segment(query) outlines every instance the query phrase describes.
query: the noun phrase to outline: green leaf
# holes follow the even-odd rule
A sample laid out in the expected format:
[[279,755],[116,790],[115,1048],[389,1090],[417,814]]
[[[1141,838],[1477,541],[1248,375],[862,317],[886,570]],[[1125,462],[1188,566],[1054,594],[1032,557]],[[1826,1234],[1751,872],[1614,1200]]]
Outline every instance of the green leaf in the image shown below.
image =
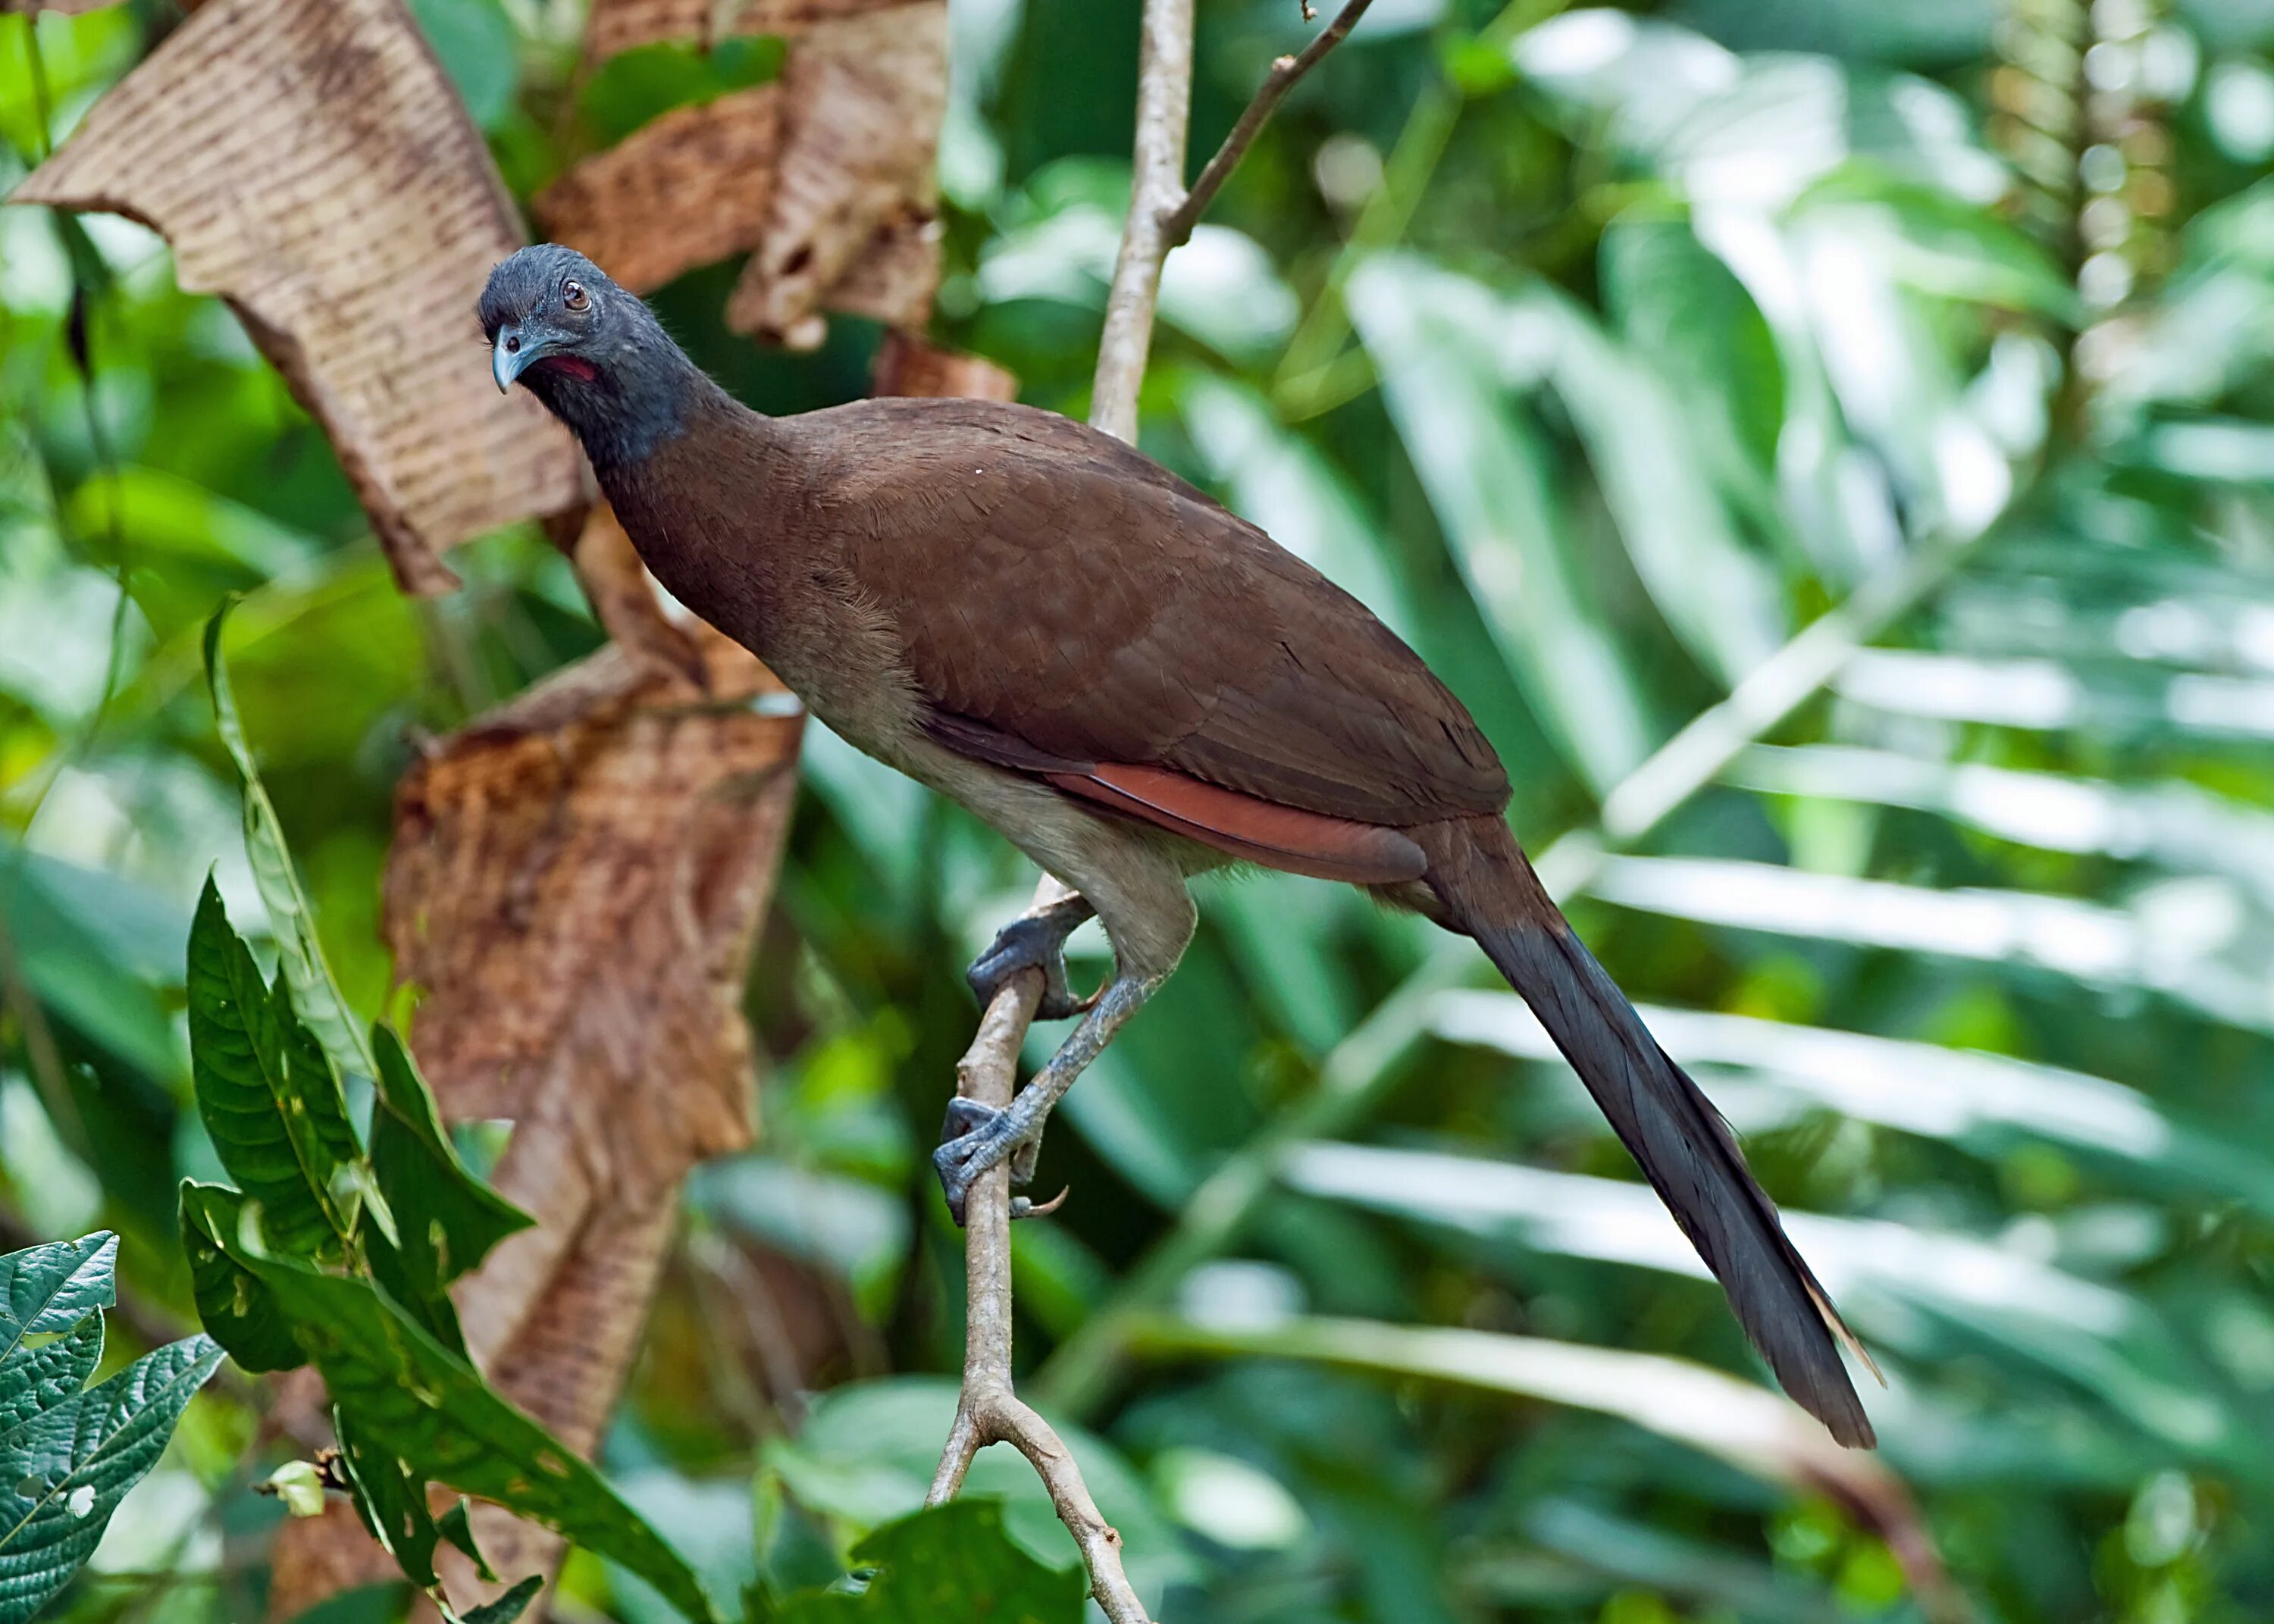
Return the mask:
[[1743,468],[1771,469],[1783,425],[1786,386],[1773,336],[1758,306],[1725,264],[1699,243],[1688,222],[1634,211],[1605,229],[1598,257],[1606,310],[1631,350],[1649,357],[1653,368],[1686,400],[1692,431],[1710,457],[1732,477]]
[[23,1624],[60,1590],[94,1551],[122,1497],[156,1463],[185,1404],[218,1366],[223,1350],[209,1338],[198,1335],[156,1350],[104,1383],[48,1411],[0,1444],[0,1624]]
[[322,1375],[343,1419],[359,1478],[386,1499],[395,1488],[378,1469],[382,1457],[394,1456],[404,1470],[505,1507],[636,1573],[696,1624],[710,1624],[714,1615],[699,1583],[684,1560],[625,1504],[598,1473],[538,1424],[492,1390],[468,1362],[445,1347],[408,1312],[366,1280],[330,1275],[295,1260],[238,1249],[231,1237],[222,1244],[270,1288]]
[[480,1551],[471,1527],[468,1501],[462,1500],[435,1521],[438,1532],[472,1562],[478,1575],[486,1582],[496,1583],[500,1580]]
[[1004,1530],[1000,1504],[985,1499],[968,1499],[926,1509],[878,1529],[855,1549],[855,1562],[879,1569],[858,1595],[830,1590],[792,1598],[775,1609],[775,1624],[928,1624],[954,1619],[987,1620],[991,1624],[1079,1624],[1088,1588],[1079,1571],[1049,1568],[1013,1544]]
[[307,1363],[269,1289],[253,1274],[235,1260],[228,1248],[241,1244],[248,1199],[240,1192],[223,1186],[184,1181],[180,1192],[180,1224],[192,1275],[192,1293],[201,1322],[244,1370],[252,1372],[290,1370]]
[[337,1077],[291,1008],[282,976],[273,989],[264,984],[248,949],[230,923],[217,890],[209,876],[192,923],[188,952],[188,997],[194,1086],[200,1111],[221,1161],[247,1195],[261,1202],[266,1244],[275,1251],[298,1256],[337,1256],[351,1233],[350,1180],[341,1178],[359,1155]]
[[1527,289],[1511,307],[1548,347],[1547,376],[1584,446],[1599,486],[1638,575],[1679,639],[1710,670],[1730,688],[1786,642],[1791,630],[1776,580],[1763,556],[1745,545],[1711,479],[1699,441],[1697,402],[1658,374],[1642,352],[1630,350],[1604,332],[1591,313],[1567,295],[1539,285]]
[[0,911],[23,982],[49,1011],[114,1056],[154,1079],[171,1079],[179,1072],[179,1044],[160,990],[171,978],[181,925],[146,887],[116,875],[66,863],[11,842],[0,847]]
[[577,95],[578,108],[601,142],[613,145],[647,124],[678,108],[702,104],[779,76],[785,55],[779,40],[727,35],[706,51],[692,41],[668,41],[645,44],[612,54],[583,78]]
[[505,1237],[534,1224],[535,1220],[485,1184],[464,1165],[443,1124],[437,1102],[405,1045],[391,1029],[380,1024],[373,1029],[372,1043],[378,1063],[372,1158],[379,1187],[395,1213],[407,1254],[415,1249],[443,1284],[469,1272]]
[[1540,339],[1496,291],[1409,254],[1396,252],[1370,258],[1352,275],[1348,297],[1356,329],[1380,372],[1384,402],[1452,554],[1514,677],[1562,751],[1597,792],[1607,791],[1642,762],[1659,732],[1638,673],[1579,567],[1583,549],[1556,487],[1555,456],[1527,414],[1508,400],[1513,353]]
[[99,1363],[104,1342],[102,1314],[90,1312],[71,1332],[38,1348],[17,1352],[0,1362],[0,1448],[6,1448],[17,1430],[80,1393]]
[[245,846],[255,881],[275,936],[281,970],[292,992],[294,1007],[341,1073],[373,1076],[374,1063],[327,962],[308,901],[291,859],[281,821],[263,786],[245,734],[221,650],[222,634],[230,599],[206,623],[204,657],[220,737],[241,778]]
[[474,124],[486,130],[497,126],[512,109],[518,77],[518,50],[513,26],[496,0],[411,0],[410,11],[435,56],[452,82]]
[[403,1250],[381,1234],[364,1237],[364,1254],[371,1264],[371,1277],[437,1341],[461,1357],[466,1357],[466,1328],[457,1323],[457,1309],[447,1291],[418,1275],[403,1256]]
[[377,1186],[395,1215],[396,1237],[394,1245],[374,1238],[370,1249],[374,1274],[451,1350],[463,1353],[463,1342],[445,1287],[474,1267],[502,1237],[531,1225],[535,1221],[487,1186],[465,1167],[443,1127],[436,1101],[408,1051],[392,1030],[380,1024],[372,1031],[378,1082],[370,1155]]
[[462,1614],[463,1624],[514,1624],[543,1589],[544,1580],[542,1575],[532,1575],[520,1581],[497,1599]]
[[75,1242],[41,1244],[0,1257],[0,1361],[11,1357],[26,1335],[56,1334],[72,1329],[89,1312],[111,1306],[116,1299],[115,1273],[118,1237],[109,1231],[99,1231]]
[[428,1507],[425,1476],[394,1451],[373,1441],[358,1418],[343,1407],[335,1406],[335,1428],[358,1513],[374,1538],[395,1559],[403,1575],[420,1588],[431,1588],[438,1583],[433,1560],[440,1532]]

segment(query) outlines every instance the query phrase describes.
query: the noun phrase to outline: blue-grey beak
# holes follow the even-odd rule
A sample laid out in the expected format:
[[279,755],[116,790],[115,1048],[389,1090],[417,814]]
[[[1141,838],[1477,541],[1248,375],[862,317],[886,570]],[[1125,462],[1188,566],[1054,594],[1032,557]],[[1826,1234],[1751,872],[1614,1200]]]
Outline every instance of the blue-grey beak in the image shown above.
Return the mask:
[[499,328],[493,345],[493,376],[501,393],[508,393],[519,374],[543,352],[542,342],[525,339],[519,324],[508,322]]

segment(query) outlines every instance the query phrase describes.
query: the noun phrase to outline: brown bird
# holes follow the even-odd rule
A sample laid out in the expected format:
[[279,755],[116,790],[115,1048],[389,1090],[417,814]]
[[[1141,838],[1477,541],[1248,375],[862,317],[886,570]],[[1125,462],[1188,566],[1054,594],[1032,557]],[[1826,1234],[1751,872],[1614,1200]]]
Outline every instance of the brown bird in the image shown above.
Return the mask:
[[[478,306],[499,387],[522,382],[579,436],[607,498],[650,569],[681,602],[764,659],[825,724],[864,751],[965,805],[1077,894],[1010,926],[969,972],[981,999],[1023,967],[1046,975],[1043,1016],[1081,1022],[1007,1109],[953,1106],[935,1162],[958,1221],[972,1179],[1006,1159],[1027,1174],[1048,1112],[1178,963],[1196,926],[1188,877],[1239,861],[1350,883],[1475,939],[1542,1021],[1729,1297],[1739,1320],[1788,1393],[1849,1446],[1873,1440],[1834,1339],[1854,1342],[1711,1102],[1663,1050],[1546,893],[1503,819],[1510,789],[1502,764],[1463,704],[1367,608],[1251,525],[1119,440],[1038,409],[966,400],[885,398],[778,419],[743,408],[689,361],[642,303],[574,252],[549,244],[522,250],[494,269]],[[1111,941],[1115,972],[1090,1000],[1068,991],[1061,948],[1093,911]]]

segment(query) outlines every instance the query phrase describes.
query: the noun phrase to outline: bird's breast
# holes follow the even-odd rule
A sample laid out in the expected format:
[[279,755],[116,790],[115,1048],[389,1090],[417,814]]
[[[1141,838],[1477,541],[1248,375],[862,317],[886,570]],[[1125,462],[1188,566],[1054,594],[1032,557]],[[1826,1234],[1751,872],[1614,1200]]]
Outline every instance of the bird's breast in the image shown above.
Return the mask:
[[603,471],[601,485],[645,565],[680,602],[761,658],[822,722],[866,752],[902,768],[922,710],[901,639],[836,560],[827,527],[791,511],[794,493],[729,490],[732,482],[697,477],[657,461],[644,470]]

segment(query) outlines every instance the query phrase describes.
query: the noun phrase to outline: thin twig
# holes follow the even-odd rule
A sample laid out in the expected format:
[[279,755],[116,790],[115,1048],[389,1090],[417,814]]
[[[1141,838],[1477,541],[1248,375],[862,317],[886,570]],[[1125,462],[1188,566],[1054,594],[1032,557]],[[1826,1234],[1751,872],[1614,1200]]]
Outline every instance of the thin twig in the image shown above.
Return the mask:
[[[1448,146],[1467,98],[1450,78],[1439,78],[1418,95],[1384,165],[1383,174],[1286,348],[1271,385],[1274,399],[1290,419],[1311,416],[1337,403],[1333,382],[1350,327],[1342,292],[1359,263],[1402,238]],[[1511,0],[1475,36],[1475,44],[1491,52],[1506,51],[1522,34],[1565,9],[1569,0]]]
[[[1161,227],[1170,247],[1186,243],[1197,222],[1288,92],[1317,62],[1348,35],[1373,0],[1348,0],[1340,12],[1300,53],[1278,56],[1257,93],[1182,200],[1171,210]],[[1314,13],[1306,4],[1303,13],[1307,21]]]

